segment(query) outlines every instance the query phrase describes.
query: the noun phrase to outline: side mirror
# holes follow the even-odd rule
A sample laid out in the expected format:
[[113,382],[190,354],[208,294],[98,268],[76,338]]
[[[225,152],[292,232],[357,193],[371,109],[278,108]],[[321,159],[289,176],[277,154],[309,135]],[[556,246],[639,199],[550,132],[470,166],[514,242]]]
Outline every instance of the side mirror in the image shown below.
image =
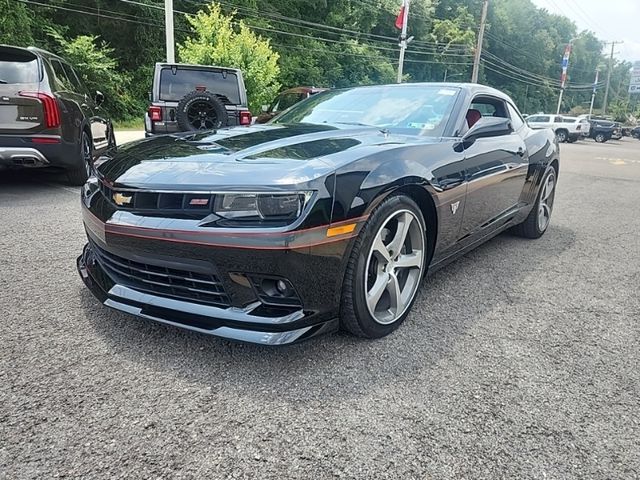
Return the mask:
[[466,133],[462,139],[463,143],[470,145],[476,140],[480,138],[502,136],[511,134],[514,130],[510,119],[501,117],[481,117]]
[[99,91],[96,91],[95,94],[95,102],[98,107],[103,103],[104,103],[105,98],[103,94]]
[[262,105],[261,108],[262,112],[267,112],[269,107],[268,105]]

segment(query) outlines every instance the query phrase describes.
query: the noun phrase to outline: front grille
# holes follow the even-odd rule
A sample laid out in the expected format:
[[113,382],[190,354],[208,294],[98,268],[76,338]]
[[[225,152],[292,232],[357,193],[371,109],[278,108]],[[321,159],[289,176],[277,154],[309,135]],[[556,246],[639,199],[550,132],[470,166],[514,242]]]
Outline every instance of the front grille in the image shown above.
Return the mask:
[[143,292],[176,299],[221,307],[230,307],[230,300],[216,274],[205,274],[188,270],[170,268],[131,260],[118,256],[99,247],[95,243],[91,242],[92,249],[100,265],[115,282]]
[[121,210],[132,211],[143,214],[161,214],[174,216],[183,216],[200,219],[205,217],[213,211],[214,195],[206,193],[158,192],[136,191],[121,191],[112,188],[101,182],[100,187],[101,192],[107,200]]

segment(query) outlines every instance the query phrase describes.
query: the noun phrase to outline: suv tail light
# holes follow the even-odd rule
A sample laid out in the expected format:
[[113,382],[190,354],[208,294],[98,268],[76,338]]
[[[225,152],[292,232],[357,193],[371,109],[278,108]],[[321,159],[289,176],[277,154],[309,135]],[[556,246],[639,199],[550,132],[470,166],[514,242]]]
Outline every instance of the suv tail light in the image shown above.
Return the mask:
[[252,120],[252,116],[250,111],[240,111],[239,124],[242,125],[250,125]]
[[39,100],[43,106],[44,120],[46,128],[55,128],[60,127],[61,123],[60,111],[56,98],[50,94],[38,92],[19,91],[19,96],[26,97],[35,98]]
[[155,106],[150,106],[148,110],[149,118],[150,116],[151,121],[162,121],[162,111],[161,107]]

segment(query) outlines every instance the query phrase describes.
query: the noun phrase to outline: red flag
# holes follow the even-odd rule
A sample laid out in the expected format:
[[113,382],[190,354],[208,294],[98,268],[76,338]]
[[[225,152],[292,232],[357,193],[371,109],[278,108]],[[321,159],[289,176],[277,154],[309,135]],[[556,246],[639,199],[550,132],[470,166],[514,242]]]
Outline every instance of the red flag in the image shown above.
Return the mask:
[[395,21],[395,26],[396,28],[401,30],[403,26],[404,22],[405,5],[403,1],[402,7],[399,12]]

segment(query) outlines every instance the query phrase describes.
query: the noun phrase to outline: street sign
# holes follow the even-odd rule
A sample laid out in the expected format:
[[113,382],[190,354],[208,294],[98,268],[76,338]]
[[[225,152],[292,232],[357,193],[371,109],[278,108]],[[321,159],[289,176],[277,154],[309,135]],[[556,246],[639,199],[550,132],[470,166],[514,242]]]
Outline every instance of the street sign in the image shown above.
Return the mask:
[[633,65],[633,69],[631,73],[629,89],[629,93],[632,94],[640,93],[640,61],[636,61]]

